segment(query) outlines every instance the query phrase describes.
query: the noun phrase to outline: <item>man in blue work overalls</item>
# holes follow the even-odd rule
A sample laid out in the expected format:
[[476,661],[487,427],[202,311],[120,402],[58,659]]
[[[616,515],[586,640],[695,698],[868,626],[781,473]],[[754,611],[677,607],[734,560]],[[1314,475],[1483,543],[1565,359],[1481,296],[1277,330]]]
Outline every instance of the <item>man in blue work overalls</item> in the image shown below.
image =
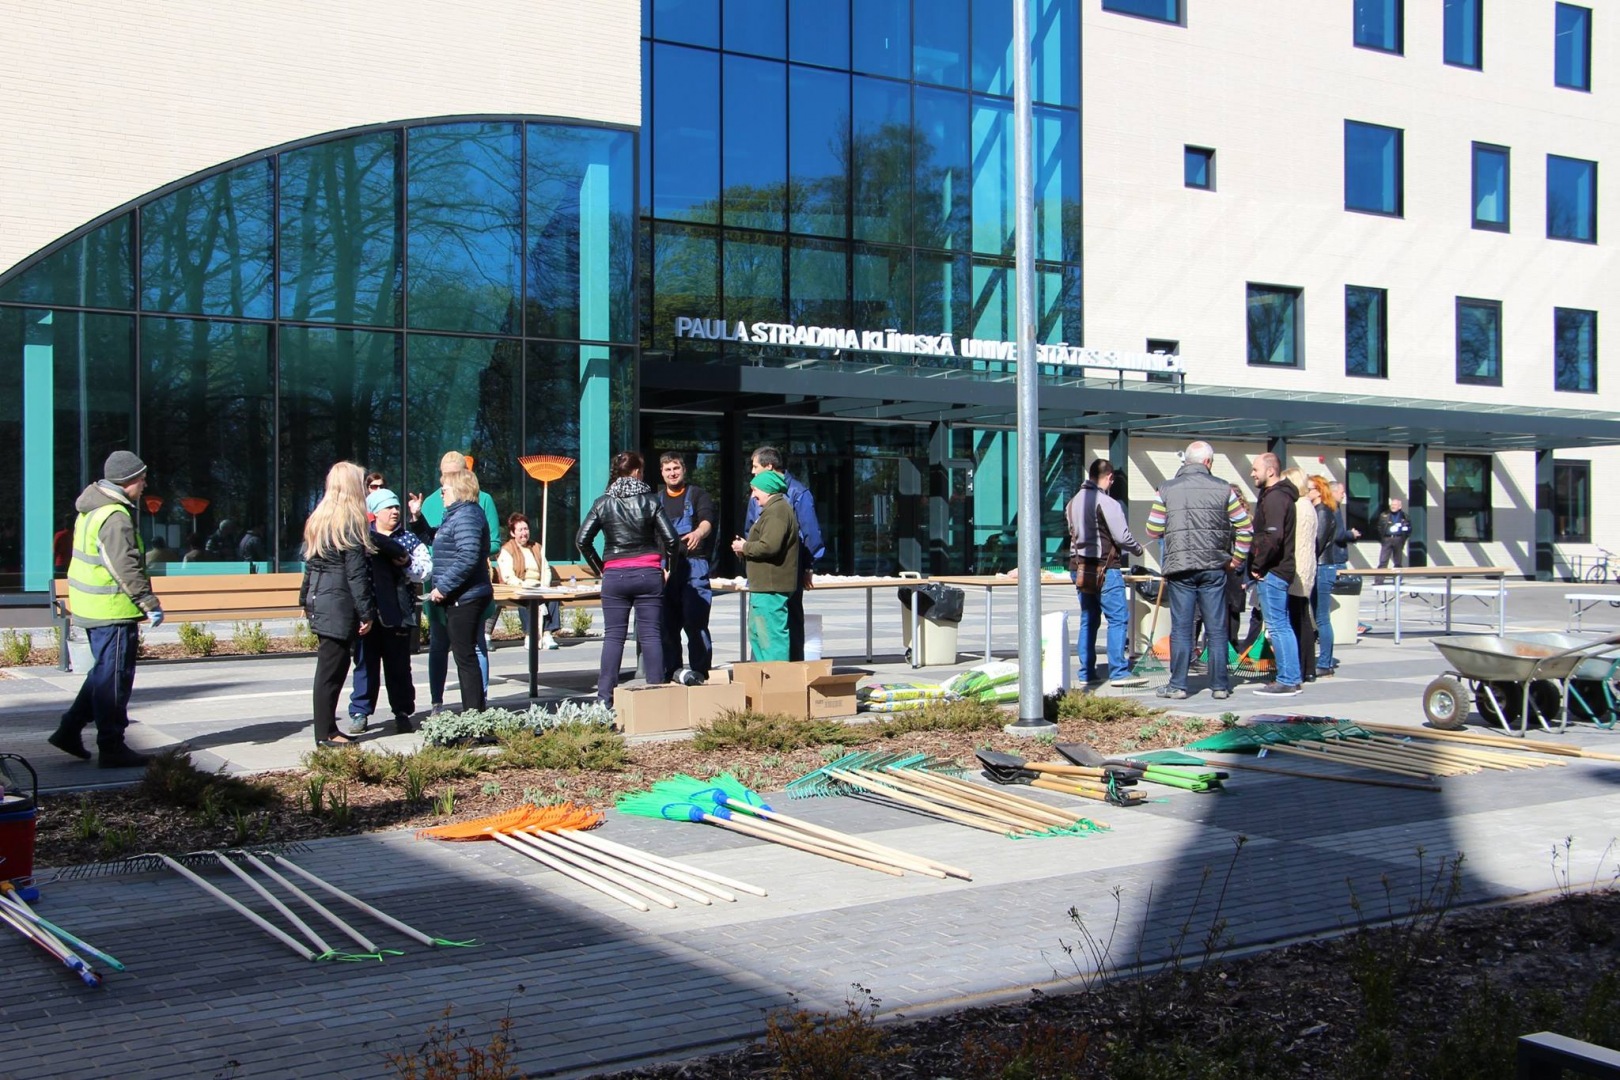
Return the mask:
[[684,456],[676,451],[661,454],[661,473],[665,486],[661,493],[662,505],[678,536],[677,557],[671,561],[664,594],[663,638],[667,680],[673,681],[682,664],[681,636],[684,630],[689,650],[688,668],[699,681],[707,681],[712,661],[712,648],[709,627],[712,593],[709,587],[710,562],[717,519],[712,498],[702,488],[689,483]]

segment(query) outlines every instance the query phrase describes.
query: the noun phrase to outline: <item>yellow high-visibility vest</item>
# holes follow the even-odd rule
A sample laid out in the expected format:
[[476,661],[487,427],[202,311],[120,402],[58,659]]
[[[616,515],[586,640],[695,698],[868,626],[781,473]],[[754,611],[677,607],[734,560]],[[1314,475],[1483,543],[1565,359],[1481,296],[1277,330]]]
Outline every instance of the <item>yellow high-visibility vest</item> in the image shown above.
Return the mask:
[[[139,619],[143,617],[143,611],[121,588],[104,563],[99,544],[99,530],[112,514],[128,512],[128,508],[115,503],[109,503],[90,512],[78,515],[74,531],[72,557],[67,573],[69,606],[72,615],[86,620],[115,621]],[[145,550],[137,531],[136,542],[139,550]]]

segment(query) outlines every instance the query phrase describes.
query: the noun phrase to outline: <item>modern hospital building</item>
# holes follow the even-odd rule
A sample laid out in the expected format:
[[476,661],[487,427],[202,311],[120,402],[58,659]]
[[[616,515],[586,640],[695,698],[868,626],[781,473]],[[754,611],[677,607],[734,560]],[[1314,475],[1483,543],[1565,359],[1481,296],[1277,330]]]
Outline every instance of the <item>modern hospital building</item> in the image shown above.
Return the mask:
[[[412,492],[431,487],[443,451],[465,449],[502,512],[541,506],[520,454],[566,455],[579,463],[551,489],[548,555],[568,561],[580,512],[603,487],[613,450],[686,451],[736,530],[752,447],[775,443],[817,496],[832,573],[995,570],[1012,565],[1017,518],[1011,0],[251,0],[7,0],[0,43],[0,601],[42,603],[53,572],[53,538],[112,448],[133,447],[152,468],[140,531],[177,561],[190,538],[260,531],[262,570],[297,566],[300,531],[332,461],[354,459]],[[1214,442],[1217,474],[1248,485],[1247,458],[1266,449],[1350,484],[1352,522],[1364,530],[1390,495],[1412,506],[1416,560],[1506,565],[1530,577],[1564,576],[1620,537],[1620,509],[1601,495],[1620,479],[1620,409],[1603,359],[1620,356],[1620,13],[1556,0],[1028,0],[1031,37],[1043,533],[1049,553],[1062,544],[1061,510],[1096,455],[1124,466],[1133,525],[1190,439]],[[246,570],[235,553],[187,569]]]

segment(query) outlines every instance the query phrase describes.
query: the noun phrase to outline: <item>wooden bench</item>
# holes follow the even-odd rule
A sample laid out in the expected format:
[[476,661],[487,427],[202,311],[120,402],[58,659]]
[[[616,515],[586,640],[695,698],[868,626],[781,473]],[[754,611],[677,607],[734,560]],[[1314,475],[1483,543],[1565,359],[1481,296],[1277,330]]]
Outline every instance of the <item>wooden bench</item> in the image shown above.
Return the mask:
[[[305,616],[298,602],[302,573],[284,573],[159,576],[151,578],[153,590],[163,608],[166,622],[203,622],[217,620],[297,619]],[[65,642],[70,615],[65,578],[53,581],[53,612],[61,640]],[[65,647],[60,650],[59,666],[67,671],[68,655]]]
[[1583,629],[1582,620],[1585,612],[1598,605],[1606,602],[1613,606],[1620,607],[1620,593],[1565,593],[1564,598],[1571,606],[1570,618],[1566,621],[1566,631],[1572,630],[1579,631]]

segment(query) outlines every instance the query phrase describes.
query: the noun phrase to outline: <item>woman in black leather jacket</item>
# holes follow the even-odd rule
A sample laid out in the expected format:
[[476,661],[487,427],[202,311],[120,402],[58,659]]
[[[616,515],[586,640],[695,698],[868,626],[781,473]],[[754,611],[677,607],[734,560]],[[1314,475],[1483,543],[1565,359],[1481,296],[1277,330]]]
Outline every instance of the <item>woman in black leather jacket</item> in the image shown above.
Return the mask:
[[[628,450],[615,455],[608,490],[592,504],[576,536],[576,545],[590,566],[601,576],[604,637],[598,683],[598,699],[611,707],[620,670],[631,608],[636,612],[636,638],[642,651],[642,662],[650,683],[663,683],[662,605],[667,563],[679,538],[650,486],[642,480],[643,462],[639,454]],[[604,554],[599,557],[593,544],[598,531],[604,535]]]
[[338,701],[349,672],[351,658],[360,637],[369,633],[378,618],[369,563],[373,549],[366,517],[361,466],[342,461],[329,469],[324,495],[306,523],[304,534],[305,566],[299,601],[318,640],[317,661],[313,690],[314,735],[318,744],[346,743],[353,740],[335,730]]

